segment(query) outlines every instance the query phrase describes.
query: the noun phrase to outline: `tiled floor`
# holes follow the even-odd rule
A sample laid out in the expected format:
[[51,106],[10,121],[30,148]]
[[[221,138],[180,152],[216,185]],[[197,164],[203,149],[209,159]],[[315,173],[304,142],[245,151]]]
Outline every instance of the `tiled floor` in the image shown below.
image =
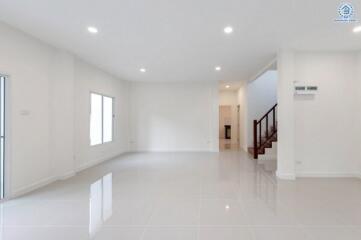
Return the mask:
[[361,240],[361,181],[356,179],[299,179],[293,182],[276,181],[273,173],[274,163],[261,164],[251,159],[244,152],[227,151],[220,153],[143,153],[126,155],[85,171],[68,180],[53,184],[21,198],[1,205],[1,215],[0,239],[53,240],[113,239],[132,240],[236,240]]
[[222,151],[227,151],[231,150],[234,151],[238,151],[240,149],[239,144],[240,143],[236,143],[230,139],[219,139],[219,149]]

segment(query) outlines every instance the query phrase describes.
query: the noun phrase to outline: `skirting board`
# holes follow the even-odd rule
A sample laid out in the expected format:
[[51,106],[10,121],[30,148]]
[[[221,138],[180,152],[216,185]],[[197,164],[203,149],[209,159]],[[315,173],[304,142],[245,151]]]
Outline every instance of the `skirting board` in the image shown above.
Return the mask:
[[65,180],[72,177],[76,175],[77,174],[73,171],[71,171],[67,173],[60,176],[54,177],[50,177],[39,181],[22,188],[19,189],[13,192],[9,197],[10,199],[18,197],[28,193],[45,186],[59,180]]
[[352,173],[332,172],[306,172],[293,174],[291,173],[284,173],[276,172],[276,176],[280,179],[285,180],[294,180],[297,178],[360,178],[361,180],[361,173]]
[[296,176],[302,178],[361,178],[361,173],[351,173],[333,172],[305,172],[301,173],[296,173]]
[[76,168],[76,173],[80,172],[84,170],[97,165],[103,162],[105,162],[115,158],[124,154],[129,153],[127,152],[122,152],[120,153],[119,153],[109,157],[103,158],[86,163],[77,167]]
[[56,181],[58,179],[55,177],[51,177],[47,178],[31,184],[27,186],[23,187],[12,192],[11,191],[11,196],[10,194],[9,199],[17,198],[18,197],[28,193],[37,189],[43,187]]
[[11,192],[9,197],[7,198],[9,199],[13,199],[19,197],[35,190],[46,186],[59,180],[64,180],[74,176],[79,172],[94,166],[101,163],[112,159],[125,153],[121,153],[112,157],[105,158],[95,161],[92,162],[82,166],[75,171],[71,171],[67,173],[60,176],[55,176],[47,178],[23,187]]
[[291,173],[281,173],[277,171],[276,174],[277,178],[283,180],[295,180],[296,178],[295,174]]
[[70,178],[76,175],[76,172],[75,171],[71,171],[58,177],[57,180],[65,180]]
[[219,149],[136,149],[129,151],[129,153],[218,153],[220,152]]

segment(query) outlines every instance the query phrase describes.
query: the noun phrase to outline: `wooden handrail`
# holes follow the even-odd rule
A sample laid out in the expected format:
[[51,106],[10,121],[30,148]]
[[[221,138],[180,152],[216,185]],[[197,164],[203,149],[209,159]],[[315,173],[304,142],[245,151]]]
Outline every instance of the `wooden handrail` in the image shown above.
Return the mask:
[[[276,123],[277,125],[276,116],[276,111],[277,103],[259,120],[254,120],[253,123],[253,135],[254,139],[253,143],[254,147],[253,156],[256,159],[258,159],[259,151],[260,150],[265,147],[266,143],[267,145],[275,135],[277,132],[277,128]],[[266,122],[265,125],[265,134],[264,141],[262,141],[262,122],[265,118]],[[272,132],[270,134],[269,129],[269,114],[272,113],[272,124],[271,128]]]
[[266,118],[267,115],[268,117],[268,114],[274,110],[277,106],[279,104],[276,103],[265,115],[257,122],[261,122],[264,118]]

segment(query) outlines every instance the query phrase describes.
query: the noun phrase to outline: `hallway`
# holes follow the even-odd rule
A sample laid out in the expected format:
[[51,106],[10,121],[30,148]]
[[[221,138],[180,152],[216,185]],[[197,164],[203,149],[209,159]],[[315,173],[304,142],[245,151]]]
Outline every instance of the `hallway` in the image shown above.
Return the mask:
[[[57,239],[79,240],[88,239],[140,239],[178,239],[226,240],[241,239],[249,240],[328,239],[361,239],[361,181],[354,179],[301,179],[291,182],[276,181],[272,169],[275,164],[258,164],[243,152],[227,151],[219,153],[147,153],[127,154],[87,170],[70,179],[53,184],[13,201],[9,201],[1,205],[1,217],[0,238],[4,240],[15,239]],[[90,194],[90,185],[110,173],[112,173],[111,191],[107,193],[106,206],[101,204],[97,207],[96,198]],[[108,209],[108,218],[104,219],[104,208]]]

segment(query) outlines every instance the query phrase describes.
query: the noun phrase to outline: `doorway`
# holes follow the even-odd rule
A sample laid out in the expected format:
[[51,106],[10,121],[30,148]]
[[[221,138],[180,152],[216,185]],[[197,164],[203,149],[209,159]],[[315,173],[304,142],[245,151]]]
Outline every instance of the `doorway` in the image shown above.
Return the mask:
[[239,119],[238,106],[234,105],[220,105],[219,108],[219,141],[220,145],[219,147],[221,151],[230,150],[238,150],[239,148]]

